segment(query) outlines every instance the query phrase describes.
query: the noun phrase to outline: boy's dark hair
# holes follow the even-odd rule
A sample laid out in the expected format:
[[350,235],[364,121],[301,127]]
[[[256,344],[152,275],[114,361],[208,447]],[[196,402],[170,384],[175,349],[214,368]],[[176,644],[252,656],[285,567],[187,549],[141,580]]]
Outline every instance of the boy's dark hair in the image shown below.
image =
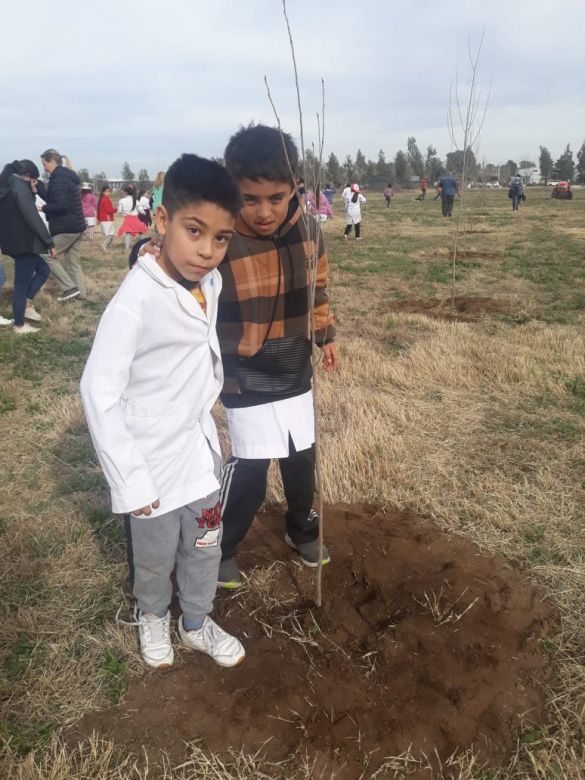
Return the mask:
[[171,218],[180,209],[190,204],[205,202],[211,202],[224,209],[235,217],[243,205],[238,184],[225,168],[218,163],[198,156],[194,154],[183,154],[170,166],[165,176],[162,202]]
[[265,125],[256,125],[252,123],[246,127],[242,126],[230,139],[224,153],[225,164],[228,171],[239,181],[246,178],[256,181],[263,179],[274,182],[290,182],[293,187],[295,185],[294,174],[298,165],[298,150],[290,134],[283,132],[276,128],[272,128]]

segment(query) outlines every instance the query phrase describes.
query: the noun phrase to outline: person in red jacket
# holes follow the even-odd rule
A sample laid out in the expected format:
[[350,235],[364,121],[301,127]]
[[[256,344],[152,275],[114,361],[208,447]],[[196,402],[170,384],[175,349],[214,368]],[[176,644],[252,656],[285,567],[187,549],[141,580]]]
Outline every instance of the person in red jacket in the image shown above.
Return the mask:
[[428,186],[428,177],[424,176],[420,178],[420,186],[421,192],[419,196],[414,200],[421,201],[425,200]]
[[114,217],[116,210],[112,203],[110,196],[112,191],[108,185],[104,185],[101,190],[97,208],[97,217],[98,221],[101,225],[102,232],[105,238],[103,245],[104,250],[108,250],[113,242],[114,234]]

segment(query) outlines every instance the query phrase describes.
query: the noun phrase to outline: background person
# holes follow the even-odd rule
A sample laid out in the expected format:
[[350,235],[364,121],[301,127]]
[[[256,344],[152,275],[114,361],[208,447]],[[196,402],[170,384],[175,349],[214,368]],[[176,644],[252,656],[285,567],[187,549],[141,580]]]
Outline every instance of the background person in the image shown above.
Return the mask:
[[122,224],[118,230],[118,236],[124,236],[125,242],[125,249],[129,251],[132,238],[147,233],[147,226],[139,219],[139,215],[136,188],[132,185],[126,185],[123,189],[125,196],[121,198],[118,204],[118,214],[123,215],[123,220]]
[[139,191],[137,205],[138,213],[138,217],[148,229],[152,225],[152,220],[150,200],[151,197],[148,189]]
[[42,316],[34,309],[33,300],[48,278],[50,273],[49,267],[41,255],[48,252],[55,255],[54,242],[42,221],[35,204],[35,197],[31,184],[39,178],[39,170],[31,160],[21,160],[7,164],[0,175],[0,246],[3,253],[12,257],[15,263],[13,302],[14,330],[16,334],[25,334],[36,333],[38,329],[26,323],[25,319],[40,322]]
[[420,180],[420,186],[421,192],[419,196],[414,200],[418,201],[422,201],[426,198],[426,194],[428,186],[428,178],[424,175]]
[[165,172],[160,170],[156,175],[151,195],[151,210],[153,217],[156,213],[156,209],[162,204],[164,186]]
[[438,180],[441,192],[442,208],[442,213],[444,217],[452,217],[453,208],[455,196],[459,191],[459,187],[457,179],[449,172],[448,172]]
[[325,196],[329,202],[329,203],[332,207],[333,204],[334,197],[335,193],[335,190],[331,183],[326,183],[326,185],[324,191]]
[[[4,288],[7,280],[6,272],[3,264],[0,259],[0,301],[2,300]],[[0,315],[0,326],[13,324],[13,320],[4,317]]]
[[519,202],[523,199],[524,189],[523,181],[520,175],[516,175],[511,179],[508,193],[508,197],[512,199],[512,210],[519,210]]
[[383,192],[386,203],[386,207],[389,208],[391,204],[392,199],[394,195],[393,187],[390,181],[387,186]]
[[81,183],[81,196],[82,210],[84,215],[86,226],[86,235],[89,241],[93,241],[96,222],[97,206],[97,200],[93,190],[93,185],[87,182]]
[[309,190],[306,195],[306,202],[309,213],[317,218],[321,222],[325,222],[329,219],[332,219],[334,215],[332,207],[327,197],[323,192],[319,192],[318,197],[318,205],[315,193],[311,190]]
[[353,184],[351,187],[351,196],[348,202],[346,212],[346,227],[344,231],[344,239],[347,240],[351,232],[353,226],[355,233],[356,240],[361,240],[361,221],[362,217],[361,210],[361,204],[366,202],[366,198],[360,192],[359,184]]
[[114,217],[116,213],[116,209],[111,200],[111,189],[108,185],[104,185],[101,190],[97,207],[97,218],[100,223],[102,232],[104,236],[103,248],[107,251],[110,247],[113,241],[114,235]]
[[80,196],[80,179],[72,169],[69,159],[54,149],[48,149],[41,156],[42,165],[49,178],[48,188],[40,180],[37,185],[37,191],[46,203],[41,209],[47,218],[57,254],[56,258],[47,260],[51,271],[61,289],[61,293],[56,300],[64,301],[76,298],[85,299],[86,295],[85,281],[80,260],[81,243],[86,227]]

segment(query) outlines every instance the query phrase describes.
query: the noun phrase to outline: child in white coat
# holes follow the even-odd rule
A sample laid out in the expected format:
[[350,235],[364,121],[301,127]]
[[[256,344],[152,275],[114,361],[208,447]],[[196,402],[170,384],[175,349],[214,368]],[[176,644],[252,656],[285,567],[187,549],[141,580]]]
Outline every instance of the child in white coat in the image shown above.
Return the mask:
[[347,202],[346,213],[347,214],[346,227],[344,233],[344,239],[347,240],[353,226],[355,230],[356,240],[361,240],[361,221],[362,217],[361,212],[361,204],[366,203],[366,199],[360,192],[359,184],[353,184],[351,187],[351,196]]
[[143,660],[153,668],[166,668],[174,661],[170,632],[171,573],[175,567],[182,613],[178,628],[182,642],[189,648],[209,654],[220,666],[236,666],[246,654],[239,640],[223,631],[209,616],[213,604],[221,552],[222,521],[219,494],[220,447],[211,411],[224,382],[216,327],[217,310],[222,278],[216,268],[224,257],[242,201],[237,184],[220,164],[191,155],[184,155],[171,166],[166,177],[162,206],[156,211],[157,227],[163,241],[159,256],[144,255],[130,271],[102,317],[81,383],[82,400],[94,445],[111,490],[112,508],[115,513],[130,513],[130,544],[134,573],[135,617]]

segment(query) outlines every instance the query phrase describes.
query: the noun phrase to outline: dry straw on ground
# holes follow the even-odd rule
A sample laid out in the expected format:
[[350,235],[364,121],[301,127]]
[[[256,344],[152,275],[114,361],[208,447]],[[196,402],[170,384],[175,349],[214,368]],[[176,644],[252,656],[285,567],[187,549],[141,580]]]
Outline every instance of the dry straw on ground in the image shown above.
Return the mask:
[[[408,193],[400,194],[389,214],[370,195],[361,245],[341,242],[342,219],[326,225],[333,271],[332,285],[343,365],[337,376],[321,377],[321,415],[325,500],[364,501],[415,507],[449,529],[464,532],[485,548],[524,561],[527,575],[543,585],[562,616],[559,631],[549,649],[560,671],[549,693],[550,724],[519,736],[517,751],[506,768],[485,774],[470,752],[455,756],[442,767],[444,778],[585,778],[584,732],[585,556],[582,533],[585,503],[583,469],[585,348],[583,307],[574,302],[579,291],[574,240],[583,216],[583,202],[553,204],[544,191],[533,195],[513,223],[505,193],[470,194],[475,225],[494,232],[468,234],[460,248],[480,255],[465,267],[457,289],[467,295],[489,295],[508,304],[510,316],[488,316],[472,322],[454,322],[390,310],[390,304],[407,296],[448,298],[450,229],[430,204],[413,204]],[[58,740],[59,729],[122,695],[125,674],[142,674],[133,635],[114,626],[113,615],[127,596],[123,545],[118,522],[108,514],[106,492],[85,430],[76,386],[99,314],[126,270],[122,250],[104,259],[98,245],[83,244],[93,306],[60,306],[42,293],[43,335],[36,348],[18,341],[5,329],[0,333],[1,365],[0,423],[4,477],[0,486],[3,675],[1,685],[4,776],[21,780],[150,777],[145,756],[127,757],[98,740],[70,752]],[[194,747],[183,765],[164,768],[165,779],[209,778],[312,777],[311,757],[294,757],[286,767],[267,766],[259,756],[210,757]],[[386,759],[386,777],[405,777],[424,768],[424,757],[405,755]],[[280,486],[272,473],[269,499],[281,499]],[[270,601],[270,574],[259,587]],[[543,247],[554,237],[557,257]]]

